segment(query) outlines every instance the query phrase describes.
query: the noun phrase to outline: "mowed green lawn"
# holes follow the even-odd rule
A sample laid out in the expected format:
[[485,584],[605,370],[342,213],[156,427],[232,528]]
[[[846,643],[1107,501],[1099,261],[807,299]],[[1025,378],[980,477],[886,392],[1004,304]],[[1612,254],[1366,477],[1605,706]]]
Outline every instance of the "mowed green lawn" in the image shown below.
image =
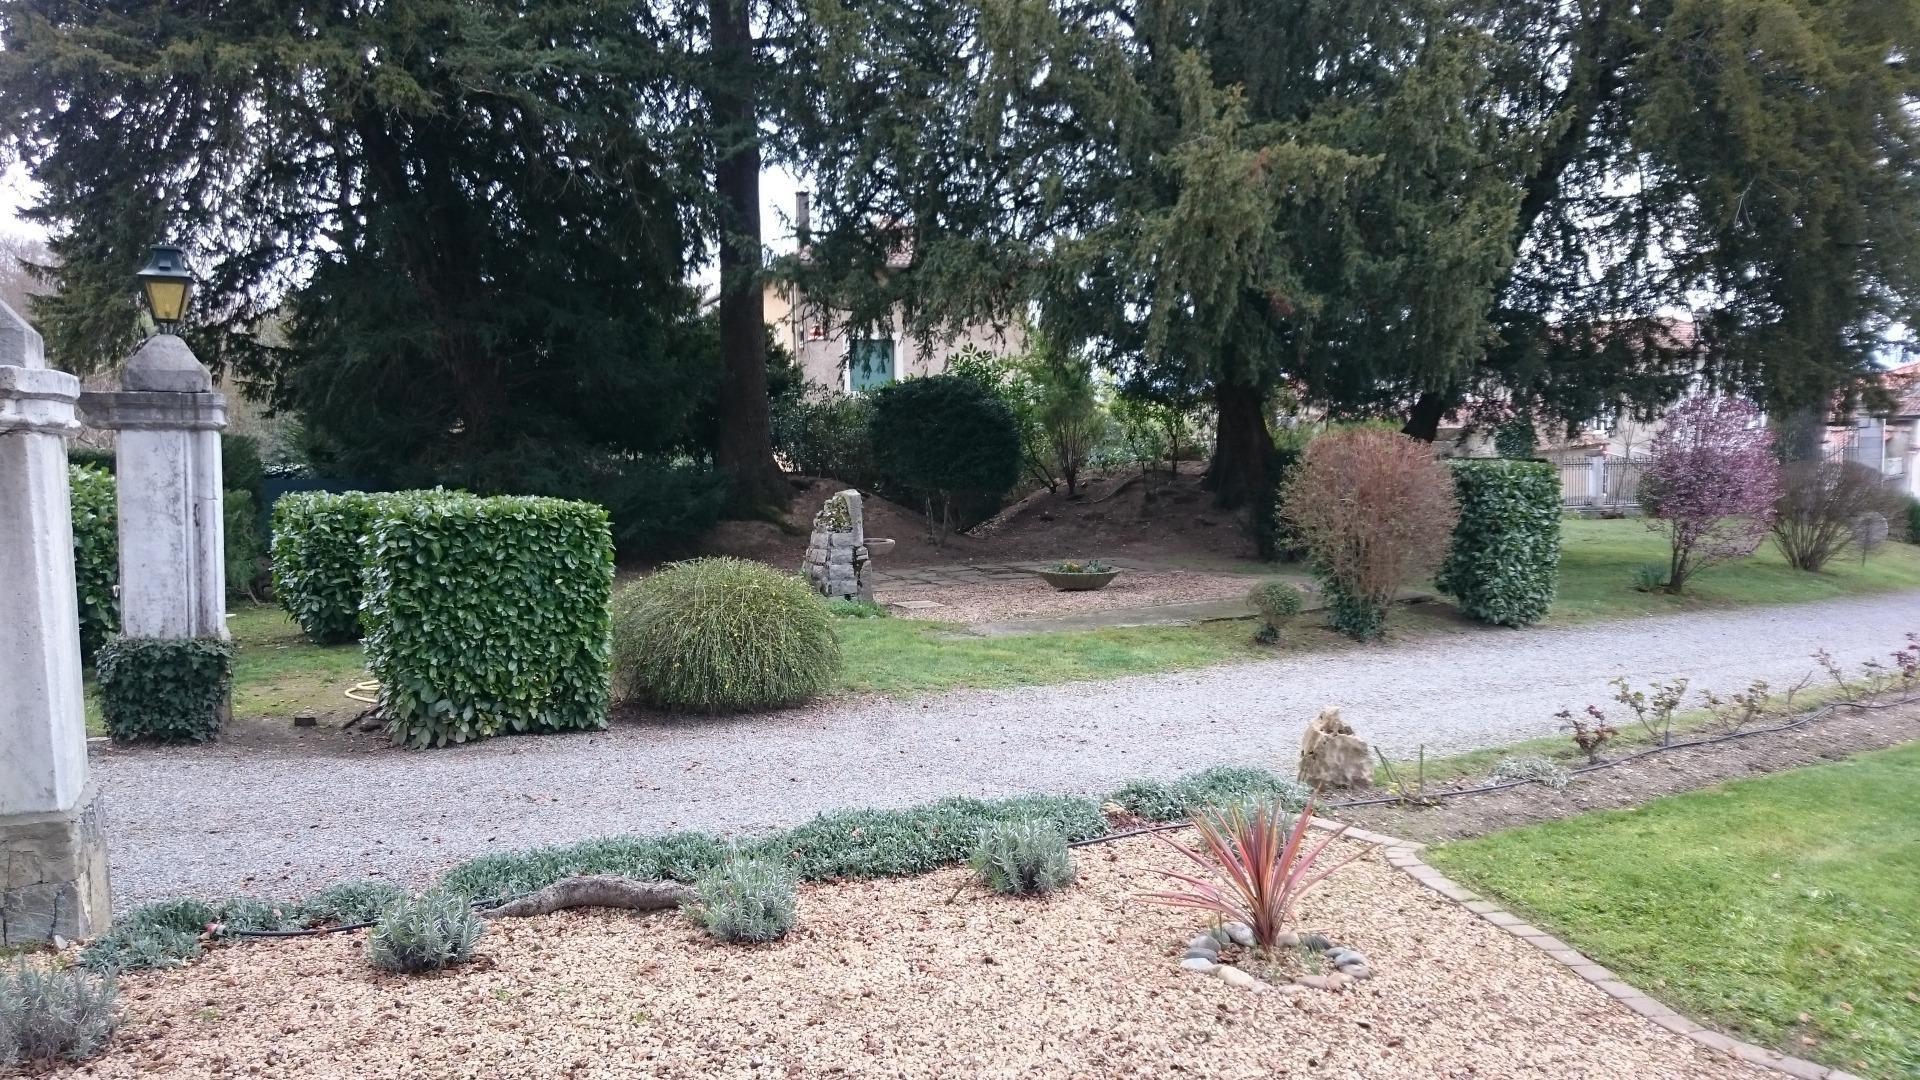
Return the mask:
[[1636,591],[1633,576],[1641,566],[1657,566],[1664,575],[1670,555],[1666,536],[1648,528],[1644,519],[1564,519],[1559,594],[1551,616],[1554,622],[1630,617],[1753,604],[1801,603],[1858,594],[1920,588],[1920,545],[1887,542],[1863,562],[1856,553],[1843,553],[1818,574],[1799,571],[1786,563],[1769,539],[1751,558],[1707,567],[1690,580],[1683,595]]
[[1428,860],[1475,889],[1499,898],[1655,997],[1754,1042],[1886,1080],[1920,1076],[1920,743],[1845,761],[1661,799],[1637,810],[1598,813],[1443,846],[1428,852]]

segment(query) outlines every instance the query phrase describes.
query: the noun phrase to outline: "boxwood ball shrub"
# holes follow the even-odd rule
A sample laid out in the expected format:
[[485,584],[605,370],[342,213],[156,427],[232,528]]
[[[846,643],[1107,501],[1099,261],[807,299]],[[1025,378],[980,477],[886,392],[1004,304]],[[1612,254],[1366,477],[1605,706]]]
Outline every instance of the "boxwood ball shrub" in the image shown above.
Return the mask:
[[359,638],[364,560],[360,547],[380,497],[363,492],[300,492],[283,495],[273,506],[271,552],[274,597],[315,644],[339,644]]
[[394,742],[419,748],[504,734],[604,728],[609,698],[609,604],[613,575],[613,551],[607,512],[597,505],[533,497],[502,496],[488,498],[436,490],[382,496],[377,502],[366,544],[363,619],[368,669],[380,683],[379,704]]
[[1437,575],[1438,587],[1455,598],[1462,612],[1475,620],[1518,628],[1546,617],[1556,595],[1561,535],[1561,491],[1557,467],[1541,460],[1458,460],[1451,464],[1459,513],[1448,554]]
[[973,379],[956,375],[940,375],[891,383],[871,394],[870,439],[884,485],[925,500],[935,519],[950,527],[956,502],[996,504],[1019,479],[1023,458],[1020,427],[1012,411],[996,394]]
[[118,628],[117,575],[117,543],[116,482],[111,472],[97,466],[77,465],[70,468],[71,514],[73,531],[78,608],[83,657],[93,657]]
[[1291,584],[1280,581],[1268,581],[1256,585],[1249,594],[1249,602],[1256,612],[1260,624],[1255,636],[1260,643],[1274,643],[1279,641],[1287,622],[1303,610],[1305,600],[1300,590]]
[[827,603],[801,579],[753,562],[730,558],[706,558],[673,564],[621,589],[614,606],[614,669],[621,698],[668,710],[709,713],[766,708],[801,702],[834,686],[842,662]]
[[738,943],[765,943],[781,938],[795,925],[796,899],[796,873],[771,859],[737,856],[698,876],[694,882],[695,902],[687,907],[688,916],[717,940]]
[[217,738],[230,687],[233,652],[231,643],[220,639],[149,639],[113,637],[104,645],[97,656],[96,675],[102,715],[109,735],[117,741],[150,740],[175,743],[205,742]]

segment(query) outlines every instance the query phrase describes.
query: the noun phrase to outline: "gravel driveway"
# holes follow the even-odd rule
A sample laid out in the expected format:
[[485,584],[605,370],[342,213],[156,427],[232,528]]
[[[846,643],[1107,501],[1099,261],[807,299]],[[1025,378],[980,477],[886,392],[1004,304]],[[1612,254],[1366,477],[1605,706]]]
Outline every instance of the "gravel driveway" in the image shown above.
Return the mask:
[[332,881],[366,875],[416,883],[469,856],[620,833],[690,829],[741,832],[795,823],[829,808],[910,805],[950,794],[997,796],[1035,792],[1105,792],[1136,776],[1167,776],[1227,762],[1290,768],[1303,725],[1322,705],[1337,704],[1359,732],[1395,756],[1466,750],[1555,732],[1554,711],[1608,700],[1607,679],[1624,673],[1638,683],[1685,675],[1696,689],[1735,690],[1760,677],[1781,690],[1814,668],[1808,654],[1823,646],[1848,665],[1887,656],[1920,621],[1920,593],[1526,631],[1478,629],[1387,649],[1304,655],[1182,673],[1018,690],[960,692],[905,700],[865,699],[747,718],[624,724],[594,735],[517,738],[430,752],[311,753],[226,747],[101,749],[93,754],[95,779],[104,794],[116,900],[121,906],[179,894],[297,895]]

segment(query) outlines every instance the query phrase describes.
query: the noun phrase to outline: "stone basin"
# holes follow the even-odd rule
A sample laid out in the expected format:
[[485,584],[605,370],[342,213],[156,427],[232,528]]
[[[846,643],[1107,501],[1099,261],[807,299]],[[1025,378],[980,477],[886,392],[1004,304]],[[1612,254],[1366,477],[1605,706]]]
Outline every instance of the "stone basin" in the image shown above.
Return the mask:
[[865,543],[869,557],[874,557],[889,554],[896,547],[896,540],[892,538],[883,538],[867,537]]

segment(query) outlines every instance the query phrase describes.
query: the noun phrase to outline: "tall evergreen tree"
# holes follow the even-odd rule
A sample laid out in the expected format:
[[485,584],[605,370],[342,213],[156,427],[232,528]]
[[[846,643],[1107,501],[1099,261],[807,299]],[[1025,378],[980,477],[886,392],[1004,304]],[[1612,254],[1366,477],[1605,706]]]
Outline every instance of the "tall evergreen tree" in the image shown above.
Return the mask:
[[[621,454],[710,449],[754,503],[777,490],[768,428],[759,283],[758,182],[766,55],[753,24],[774,7],[741,0],[520,4],[489,0],[371,0],[334,6],[302,0],[217,0],[211,4],[21,0],[0,11],[0,106],[15,118],[0,146],[28,165],[47,193],[33,215],[54,233],[61,293],[40,311],[58,355],[84,369],[124,356],[136,331],[129,276],[154,240],[184,241],[199,264],[202,300],[187,333],[202,356],[265,388],[360,474],[415,481],[529,444],[579,445]],[[692,272],[718,253],[720,343],[697,325]]]

